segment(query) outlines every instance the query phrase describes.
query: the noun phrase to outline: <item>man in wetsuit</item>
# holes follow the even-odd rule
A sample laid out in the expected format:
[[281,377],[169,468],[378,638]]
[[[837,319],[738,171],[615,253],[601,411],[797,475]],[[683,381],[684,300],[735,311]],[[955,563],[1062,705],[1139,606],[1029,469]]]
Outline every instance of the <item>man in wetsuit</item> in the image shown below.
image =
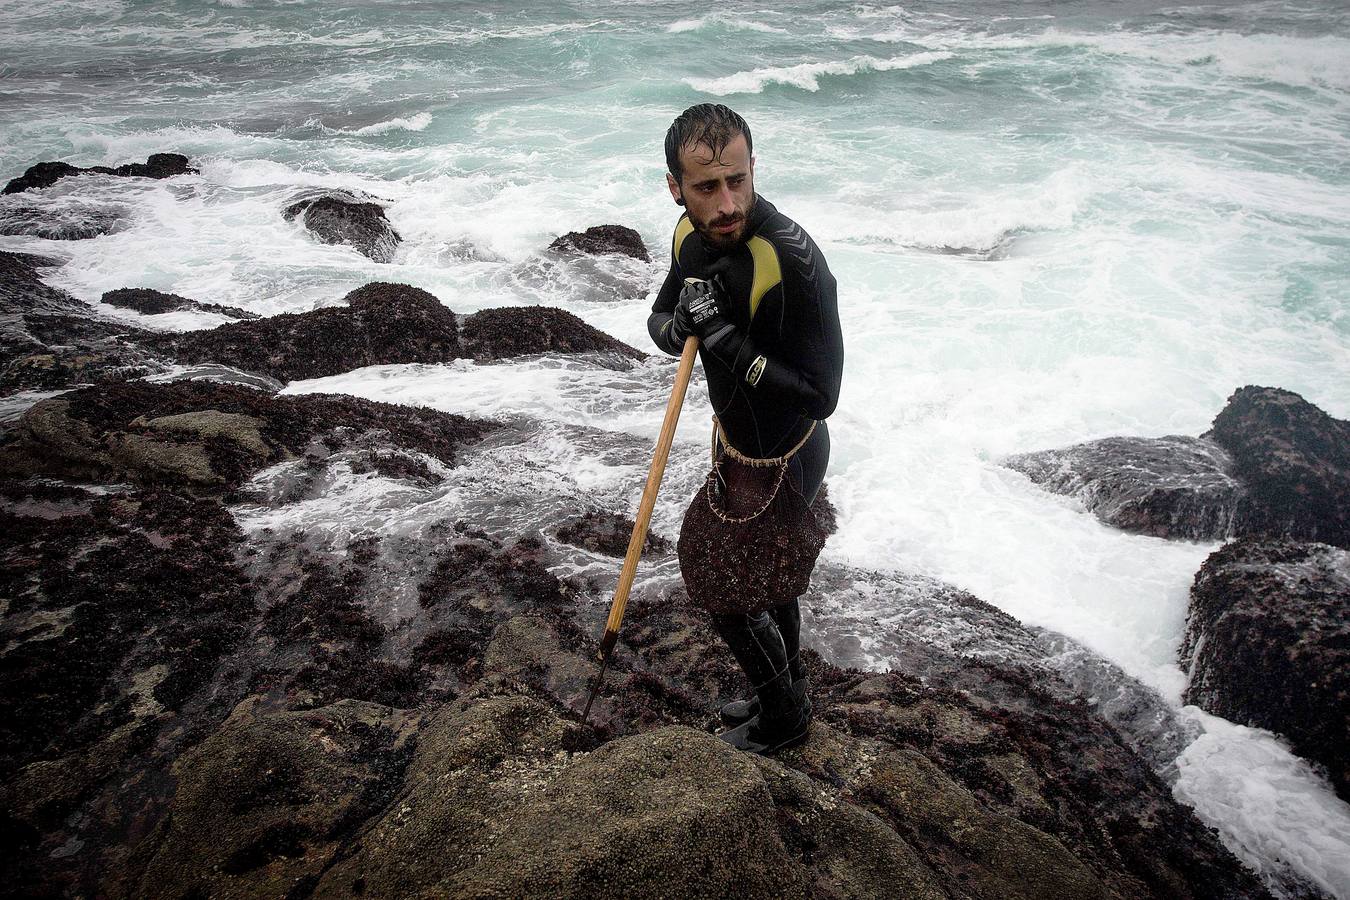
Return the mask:
[[[823,421],[835,410],[841,381],[843,354],[834,280],[818,247],[800,227],[754,191],[752,141],[749,127],[740,116],[723,105],[701,104],[687,109],[670,127],[665,142],[668,187],[675,202],[686,210],[675,228],[670,268],[647,323],[653,341],[665,352],[678,356],[688,335],[696,335],[712,405],[730,448],[757,459],[780,457],[807,439],[789,461],[783,490],[797,491],[808,507],[822,484],[829,456],[829,433]],[[757,614],[712,615],[713,623],[750,681],[756,696],[724,706],[723,719],[733,728],[721,736],[736,747],[766,754],[805,741],[811,715],[804,670],[799,658],[800,609],[796,598]],[[687,284],[688,277],[712,281]]]

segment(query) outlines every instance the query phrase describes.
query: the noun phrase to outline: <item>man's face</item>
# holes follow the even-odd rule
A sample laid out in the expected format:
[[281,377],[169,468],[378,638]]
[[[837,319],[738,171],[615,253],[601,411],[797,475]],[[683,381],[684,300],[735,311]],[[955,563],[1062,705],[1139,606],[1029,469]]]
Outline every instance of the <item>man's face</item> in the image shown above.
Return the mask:
[[738,135],[715,158],[711,148],[704,144],[681,148],[682,184],[667,172],[668,186],[674,199],[683,199],[692,224],[711,248],[728,249],[745,239],[748,220],[754,200],[753,176],[754,158],[750,155],[744,135]]

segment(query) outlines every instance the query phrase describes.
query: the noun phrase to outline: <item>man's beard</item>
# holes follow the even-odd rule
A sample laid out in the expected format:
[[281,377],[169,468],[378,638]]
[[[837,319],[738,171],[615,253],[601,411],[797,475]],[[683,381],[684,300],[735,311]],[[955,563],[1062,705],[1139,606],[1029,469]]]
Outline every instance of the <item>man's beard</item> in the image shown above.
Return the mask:
[[[695,227],[703,239],[706,245],[713,249],[722,250],[728,250],[741,243],[745,239],[748,226],[748,220],[755,205],[755,198],[753,194],[751,202],[745,211],[729,219],[720,219],[705,223],[694,220]],[[713,230],[716,226],[730,224],[734,221],[740,226],[734,231],[724,233]]]

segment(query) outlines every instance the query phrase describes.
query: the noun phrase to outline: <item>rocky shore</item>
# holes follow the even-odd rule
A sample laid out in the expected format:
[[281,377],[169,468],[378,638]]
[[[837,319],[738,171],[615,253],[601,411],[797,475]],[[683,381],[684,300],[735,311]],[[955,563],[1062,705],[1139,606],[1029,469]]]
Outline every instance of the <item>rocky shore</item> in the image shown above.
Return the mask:
[[[33,897],[587,896],[1261,898],[1257,878],[1178,800],[1157,769],[1060,674],[915,636],[903,672],[851,670],[806,650],[818,715],[807,745],[769,760],[739,755],[714,738],[718,706],[746,689],[730,656],[683,594],[678,576],[652,577],[634,595],[591,729],[578,729],[609,585],[560,574],[559,562],[621,553],[631,526],[623,511],[532,499],[546,519],[537,529],[452,511],[397,537],[320,538],[287,517],[354,476],[387,480],[414,497],[465,478],[486,449],[525,440],[521,426],[328,394],[277,393],[286,382],[368,365],[472,361],[486,365],[522,354],[587,353],[611,366],[636,365],[641,353],[558,309],[486,310],[463,318],[414,286],[373,282],[334,307],[193,332],[151,332],[100,316],[42,281],[49,260],[0,252],[1,391],[23,411],[0,423],[0,867],[8,891]],[[1315,416],[1286,392],[1243,389],[1206,437],[1147,450],[1185,472],[1190,492],[1131,485],[1110,462],[1139,459],[1138,445],[1058,453],[1061,470],[1087,458],[1102,476],[1062,473],[1043,460],[1010,462],[1050,486],[1118,497],[1169,496],[1131,506],[1130,521],[1186,538],[1222,532],[1287,542],[1205,565],[1184,653],[1195,671],[1194,700],[1234,718],[1345,712],[1344,423]],[[1007,646],[1034,648],[1043,638],[974,596],[916,578],[896,602]],[[1314,628],[1326,639],[1273,676],[1325,679],[1306,712],[1267,694],[1249,700],[1250,677]],[[1345,733],[1273,721],[1343,780]],[[560,238],[557,253],[619,252],[639,259],[625,229]],[[1288,595],[1266,643],[1241,656],[1242,635],[1257,612]],[[1249,582],[1251,566],[1292,566],[1327,585]],[[667,573],[675,551],[654,534],[645,558]]]
[[1075,496],[1103,522],[1131,531],[1174,539],[1237,539],[1212,554],[1196,575],[1180,662],[1191,678],[1184,700],[1233,721],[1268,729],[1288,738],[1296,752],[1322,765],[1340,797],[1350,800],[1350,551],[1350,422],[1335,419],[1290,390],[1247,385],[1234,393],[1205,435],[1105,439],[1071,447],[1010,457],[1005,463],[1050,490]]

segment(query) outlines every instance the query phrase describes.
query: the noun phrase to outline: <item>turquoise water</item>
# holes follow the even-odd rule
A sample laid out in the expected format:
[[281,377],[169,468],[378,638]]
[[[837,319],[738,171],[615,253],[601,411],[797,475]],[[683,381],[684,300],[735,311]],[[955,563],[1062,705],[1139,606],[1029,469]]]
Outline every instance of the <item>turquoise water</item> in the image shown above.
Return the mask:
[[[883,6],[799,2],[710,13],[675,3],[420,4],[301,2],[3,4],[8,30],[0,36],[0,176],[12,177],[39,160],[115,165],[165,150],[190,154],[203,174],[160,184],[88,177],[0,203],[102,203],[126,216],[124,229],[87,242],[0,238],[0,248],[37,250],[70,259],[53,279],[89,302],[113,287],[148,286],[270,314],[326,306],[369,279],[404,281],[429,289],[457,311],[537,302],[561,307],[642,348],[648,293],[660,279],[676,214],[663,185],[662,136],[671,119],[692,102],[724,101],[749,119],[756,143],[756,187],[816,237],[837,277],[848,359],[829,476],[842,527],[825,552],[836,563],[931,574],[961,585],[1024,620],[1072,635],[1178,704],[1185,677],[1175,663],[1191,576],[1213,547],[1122,535],[997,465],[1004,455],[1115,434],[1201,433],[1234,389],[1249,382],[1291,388],[1337,417],[1350,417],[1350,8],[1325,2],[1236,4],[935,3]],[[1183,764],[1179,789],[1253,865],[1288,865],[1328,891],[1350,897],[1350,812],[1269,737],[1211,722]],[[393,367],[325,381],[323,386],[476,414],[520,414],[654,436],[667,374],[659,362],[638,382],[526,362],[492,369]],[[278,212],[297,192],[314,186],[362,190],[382,199],[404,242],[393,264],[377,265],[344,248],[318,246]],[[638,229],[654,252],[651,266],[613,259],[577,269],[540,256],[557,233],[612,221]],[[558,436],[572,479],[622,508],[641,482],[594,470]],[[696,387],[676,445],[673,477],[696,477],[707,412]],[[197,328],[220,320],[178,313],[146,324]],[[678,521],[678,490],[658,507],[657,529]],[[881,610],[856,609],[860,631]]]

